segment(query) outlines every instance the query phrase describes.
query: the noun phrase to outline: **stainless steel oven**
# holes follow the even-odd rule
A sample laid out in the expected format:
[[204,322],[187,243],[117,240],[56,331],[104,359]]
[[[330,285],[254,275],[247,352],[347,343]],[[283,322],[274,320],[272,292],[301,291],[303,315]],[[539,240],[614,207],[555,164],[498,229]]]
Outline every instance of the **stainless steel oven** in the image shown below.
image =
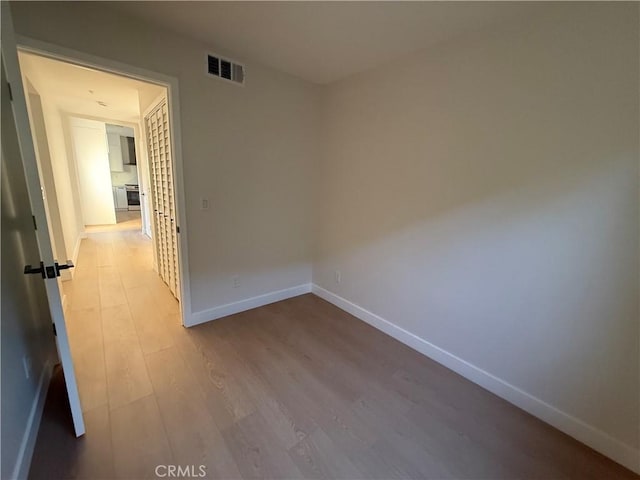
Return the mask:
[[139,210],[141,209],[140,205],[139,186],[132,184],[125,184],[126,189],[128,210]]

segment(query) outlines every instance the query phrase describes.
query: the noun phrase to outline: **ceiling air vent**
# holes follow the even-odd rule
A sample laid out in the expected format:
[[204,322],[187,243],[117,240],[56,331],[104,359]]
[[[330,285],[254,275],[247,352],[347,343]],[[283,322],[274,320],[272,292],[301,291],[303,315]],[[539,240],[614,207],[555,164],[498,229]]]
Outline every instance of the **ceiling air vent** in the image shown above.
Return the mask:
[[214,75],[219,76],[219,59],[216,57],[209,55],[208,58],[208,73]]
[[207,57],[207,74],[240,84],[244,84],[245,73],[243,65],[209,54]]

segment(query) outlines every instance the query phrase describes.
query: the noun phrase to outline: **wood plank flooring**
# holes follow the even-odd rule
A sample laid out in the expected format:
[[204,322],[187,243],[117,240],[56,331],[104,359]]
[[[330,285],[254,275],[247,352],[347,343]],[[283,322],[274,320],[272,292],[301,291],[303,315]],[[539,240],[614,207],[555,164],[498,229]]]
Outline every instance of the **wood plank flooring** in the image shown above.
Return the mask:
[[61,371],[57,371],[50,387],[30,473],[32,479],[92,478],[154,478],[157,465],[204,466],[208,478],[367,479],[423,478],[524,479],[622,479],[639,477],[567,436],[313,295],[304,295],[189,329],[180,326],[178,304],[151,268],[151,243],[134,230],[92,234],[83,241],[74,281],[66,283],[68,329],[88,433],[80,440],[73,436]]
[[89,233],[95,233],[116,231],[135,230],[141,230],[141,211],[115,211],[116,223],[111,225],[90,225],[85,226],[85,231]]

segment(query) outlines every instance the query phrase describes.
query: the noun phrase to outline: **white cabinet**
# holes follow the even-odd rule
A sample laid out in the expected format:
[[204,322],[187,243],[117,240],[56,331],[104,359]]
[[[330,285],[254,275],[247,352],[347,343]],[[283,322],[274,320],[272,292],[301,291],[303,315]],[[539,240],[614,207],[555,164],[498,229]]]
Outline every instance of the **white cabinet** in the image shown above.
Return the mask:
[[116,210],[128,210],[127,194],[125,186],[113,186],[114,205]]
[[107,138],[109,157],[110,170],[113,171],[120,172],[124,171],[123,164],[122,148],[121,145],[120,136],[118,133],[108,132],[107,134]]

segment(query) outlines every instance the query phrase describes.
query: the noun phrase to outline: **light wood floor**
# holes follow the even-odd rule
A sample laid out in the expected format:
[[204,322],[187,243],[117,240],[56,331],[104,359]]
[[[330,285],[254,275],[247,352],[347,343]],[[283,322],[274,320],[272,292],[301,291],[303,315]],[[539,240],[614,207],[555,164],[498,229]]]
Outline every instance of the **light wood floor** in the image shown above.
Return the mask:
[[88,233],[97,233],[130,230],[141,230],[141,211],[115,211],[116,219],[116,223],[111,225],[97,225],[85,226],[85,231]]
[[344,478],[598,479],[639,478],[606,458],[311,294],[305,295],[189,329],[180,326],[178,304],[151,269],[151,244],[135,231],[94,234],[83,242],[75,280],[69,288],[69,331],[87,429],[85,437],[74,439],[61,375],[58,370],[51,385],[33,459],[30,478],[154,478],[156,465],[206,466],[207,478]]

